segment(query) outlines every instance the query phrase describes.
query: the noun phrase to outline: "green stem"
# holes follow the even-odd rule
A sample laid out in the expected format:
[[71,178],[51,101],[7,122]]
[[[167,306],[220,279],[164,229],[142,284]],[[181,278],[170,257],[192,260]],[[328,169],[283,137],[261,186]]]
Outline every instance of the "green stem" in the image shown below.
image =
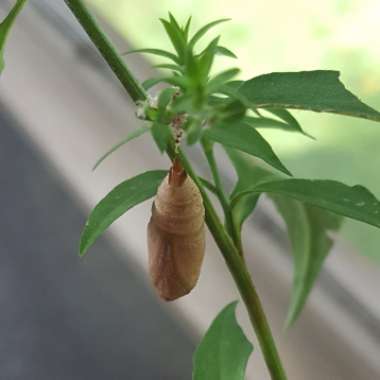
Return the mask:
[[[217,214],[198,176],[196,175],[186,157],[179,150],[179,155],[182,163],[186,171],[193,179],[199,188],[203,198],[206,214],[206,223],[218,246],[236,283],[247,309],[250,319],[255,331],[271,376],[272,380],[286,380],[286,376],[284,371],[267,321],[259,298],[244,262],[232,240],[221,223]],[[128,69],[111,43],[97,25],[95,20],[89,13],[81,0],[64,0],[116,75],[123,85],[125,89],[134,101],[142,100],[146,99],[146,93],[135,79]],[[175,151],[173,145],[168,150],[168,155],[173,158]]]
[[8,14],[0,23],[0,27],[1,31],[0,36],[0,49],[4,44],[7,38],[11,28],[16,18],[24,6],[26,4],[27,0],[17,0],[16,4],[13,7]]
[[145,91],[140,84],[134,77],[113,45],[106,35],[102,31],[94,18],[81,0],[64,0],[67,5],[79,22],[110,67],[134,102],[144,100],[147,98]]
[[223,188],[213,150],[213,144],[203,139],[201,143],[211,171],[214,182],[217,192],[217,196],[223,209],[225,217],[225,224],[226,228],[232,239],[239,253],[242,258],[244,257],[241,239],[240,231],[237,227],[234,221],[231,206],[229,201],[223,189]]
[[[284,370],[264,311],[259,297],[250,275],[243,259],[240,255],[238,249],[233,242],[221,223],[217,214],[200,181],[186,157],[179,150],[179,155],[184,168],[193,179],[199,188],[202,195],[206,213],[206,222],[209,229],[222,254],[238,288],[244,302],[257,337],[267,366],[273,380],[286,380],[287,378]],[[174,149],[168,152],[171,157],[174,157]]]
[[210,168],[213,179],[217,192],[217,196],[223,209],[225,217],[225,222],[227,230],[230,232],[233,230],[232,225],[232,216],[230,210],[230,206],[229,201],[225,195],[220,177],[214,155],[212,142],[211,143],[204,139],[202,139],[201,144]]

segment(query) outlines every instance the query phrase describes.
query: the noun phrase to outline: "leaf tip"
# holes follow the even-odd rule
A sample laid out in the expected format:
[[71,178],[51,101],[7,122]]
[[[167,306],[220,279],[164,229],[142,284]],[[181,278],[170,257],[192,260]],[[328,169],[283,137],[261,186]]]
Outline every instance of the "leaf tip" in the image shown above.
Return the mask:
[[84,238],[81,238],[79,246],[79,250],[78,255],[82,260],[86,255],[87,251],[89,247],[88,248],[87,242],[82,239]]

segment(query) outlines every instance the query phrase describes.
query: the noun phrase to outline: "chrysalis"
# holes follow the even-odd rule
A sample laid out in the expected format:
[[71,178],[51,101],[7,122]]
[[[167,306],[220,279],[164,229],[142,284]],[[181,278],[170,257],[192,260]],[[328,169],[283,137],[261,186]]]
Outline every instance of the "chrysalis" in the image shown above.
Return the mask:
[[204,208],[201,195],[193,180],[187,175],[178,160],[175,160],[168,174],[159,187],[152,208],[152,215],[148,227],[149,270],[152,281],[160,297],[166,301],[174,300],[189,293],[195,286],[199,276],[205,249]]

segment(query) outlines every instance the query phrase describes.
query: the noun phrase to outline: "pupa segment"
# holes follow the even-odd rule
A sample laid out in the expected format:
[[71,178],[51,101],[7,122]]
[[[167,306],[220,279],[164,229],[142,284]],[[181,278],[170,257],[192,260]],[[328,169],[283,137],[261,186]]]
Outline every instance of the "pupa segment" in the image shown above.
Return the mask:
[[179,162],[175,160],[168,174],[159,187],[152,208],[152,215],[148,227],[149,272],[153,283],[160,297],[168,301],[174,300],[187,294],[194,288],[198,280],[205,250],[205,231],[204,220],[205,212],[200,192],[194,182],[186,173]]

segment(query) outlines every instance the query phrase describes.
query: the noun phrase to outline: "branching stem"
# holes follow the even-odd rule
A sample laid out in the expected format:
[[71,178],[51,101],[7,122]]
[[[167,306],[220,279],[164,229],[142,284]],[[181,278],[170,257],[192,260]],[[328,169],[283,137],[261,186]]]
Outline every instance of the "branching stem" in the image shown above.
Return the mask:
[[[206,223],[218,246],[234,279],[246,306],[249,316],[262,350],[272,380],[286,380],[286,376],[281,363],[270,329],[259,298],[249,273],[238,249],[222,224],[211,202],[206,193],[201,181],[183,153],[179,149],[179,155],[182,163],[188,174],[193,178],[200,190],[202,195],[206,212]],[[64,0],[119,80],[133,101],[145,100],[147,96],[144,90],[131,73],[112,44],[97,24],[86,8],[82,0]],[[221,189],[215,165],[214,181],[217,188]],[[173,158],[175,152],[173,144],[168,150],[168,155]],[[211,169],[214,164],[211,158]]]

